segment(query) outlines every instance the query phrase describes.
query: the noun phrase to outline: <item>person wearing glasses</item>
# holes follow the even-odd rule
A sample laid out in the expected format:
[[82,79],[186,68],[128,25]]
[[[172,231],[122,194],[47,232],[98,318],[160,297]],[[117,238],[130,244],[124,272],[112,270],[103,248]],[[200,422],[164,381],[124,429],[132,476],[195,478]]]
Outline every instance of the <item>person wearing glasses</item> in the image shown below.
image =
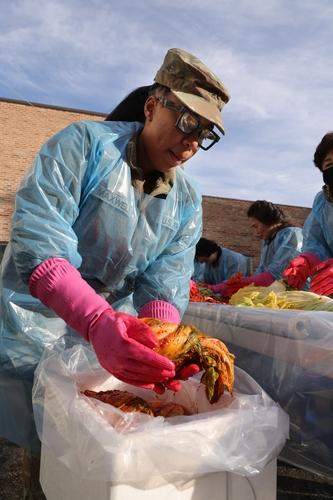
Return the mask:
[[179,390],[182,380],[199,371],[200,367],[191,365],[175,378],[175,363],[153,351],[157,344],[154,334],[139,318],[148,317],[179,323],[187,306],[196,244],[200,237],[202,228],[201,197],[195,184],[181,167],[200,150],[209,150],[225,132],[220,112],[230,96],[224,85],[197,57],[181,49],[174,48],[168,51],[151,87],[137,89],[121,102],[105,121],[83,121],[72,124],[49,139],[42,147],[16,195],[16,206],[12,221],[11,239],[5,252],[1,272],[0,381],[5,390],[0,390],[0,435],[22,446],[38,448],[39,444],[34,426],[31,403],[31,390],[34,371],[45,346],[51,347],[61,337],[64,346],[82,339],[90,343],[100,364],[113,375],[124,382],[161,393],[166,389]]

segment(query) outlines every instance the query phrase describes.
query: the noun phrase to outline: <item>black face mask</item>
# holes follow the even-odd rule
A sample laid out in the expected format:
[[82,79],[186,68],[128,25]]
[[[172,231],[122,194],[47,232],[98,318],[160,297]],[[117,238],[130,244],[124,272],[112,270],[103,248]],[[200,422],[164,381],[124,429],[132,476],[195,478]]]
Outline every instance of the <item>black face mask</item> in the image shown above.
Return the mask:
[[329,168],[325,169],[323,172],[323,179],[325,184],[329,186],[333,187],[333,165],[330,165]]

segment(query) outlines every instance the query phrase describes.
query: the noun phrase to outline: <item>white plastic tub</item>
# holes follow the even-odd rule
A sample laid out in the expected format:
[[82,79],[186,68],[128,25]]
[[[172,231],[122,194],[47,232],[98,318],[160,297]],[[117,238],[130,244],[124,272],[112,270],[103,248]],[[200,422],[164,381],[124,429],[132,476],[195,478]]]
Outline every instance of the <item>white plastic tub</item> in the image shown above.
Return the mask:
[[179,487],[171,483],[152,489],[140,489],[133,486],[123,484],[114,486],[111,482],[88,480],[73,474],[70,470],[54,457],[53,453],[43,445],[42,447],[40,481],[47,500],[185,500],[276,500],[276,482],[277,472],[276,459],[267,465],[263,471],[255,476],[246,477],[226,472],[213,473],[202,476]]

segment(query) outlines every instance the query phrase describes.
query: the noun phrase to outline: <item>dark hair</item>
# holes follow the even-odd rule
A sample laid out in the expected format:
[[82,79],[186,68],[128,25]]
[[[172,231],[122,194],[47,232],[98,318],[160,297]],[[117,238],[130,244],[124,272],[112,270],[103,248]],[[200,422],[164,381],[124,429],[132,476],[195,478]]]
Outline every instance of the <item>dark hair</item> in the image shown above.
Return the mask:
[[252,217],[256,219],[262,223],[266,225],[279,224],[285,227],[292,225],[285,215],[282,209],[276,205],[270,202],[263,200],[258,200],[251,204],[247,211],[247,216]]
[[198,257],[208,257],[220,249],[219,245],[214,241],[204,238],[200,238],[196,246],[196,251],[195,256]]
[[146,101],[149,96],[154,94],[156,90],[161,90],[162,92],[169,91],[169,89],[158,84],[154,83],[153,85],[139,87],[135,89],[122,100],[109,114],[105,119],[107,121],[129,121],[127,122],[137,121],[143,123],[145,122],[144,107]]
[[331,150],[333,150],[333,132],[327,132],[329,133],[325,134],[321,141],[318,145],[315,151],[313,160],[316,167],[320,169],[322,172],[322,163],[327,153]]

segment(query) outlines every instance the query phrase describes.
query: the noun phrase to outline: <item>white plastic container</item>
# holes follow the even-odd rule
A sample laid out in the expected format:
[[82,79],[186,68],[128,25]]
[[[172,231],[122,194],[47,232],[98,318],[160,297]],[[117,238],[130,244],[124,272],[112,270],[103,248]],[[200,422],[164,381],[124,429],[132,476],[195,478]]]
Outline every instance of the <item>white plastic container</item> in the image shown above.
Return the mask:
[[276,500],[276,486],[277,470],[276,459],[267,465],[262,472],[254,476],[246,477],[226,472],[211,473],[190,481],[181,487],[177,487],[175,484],[169,483],[154,489],[141,489],[128,485],[114,485],[110,482],[88,480],[73,474],[68,468],[55,458],[52,452],[43,445],[41,457],[40,481],[47,500],[185,500]]

